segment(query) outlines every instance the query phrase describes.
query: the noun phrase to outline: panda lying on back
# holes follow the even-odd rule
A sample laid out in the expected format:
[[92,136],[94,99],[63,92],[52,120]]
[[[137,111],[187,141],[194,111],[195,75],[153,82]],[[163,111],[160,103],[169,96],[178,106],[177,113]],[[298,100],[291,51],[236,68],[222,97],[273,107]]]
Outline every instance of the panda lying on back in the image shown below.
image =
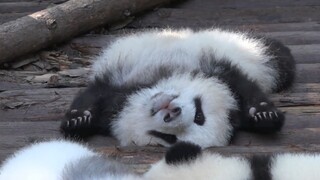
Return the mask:
[[194,142],[203,147],[227,145],[235,129],[239,129],[264,133],[279,131],[284,123],[284,116],[273,104],[268,97],[268,93],[281,91],[290,87],[293,81],[295,72],[295,64],[289,49],[277,41],[264,38],[252,37],[246,34],[213,29],[195,32],[188,30],[172,30],[157,30],[131,35],[119,39],[103,51],[93,66],[93,75],[89,86],[75,98],[61,125],[61,129],[65,136],[85,138],[97,133],[115,136],[123,146],[130,145],[158,145],[169,146],[178,141],[187,141]]
[[290,153],[267,156],[253,156],[249,157],[233,156],[223,156],[216,153],[202,152],[201,147],[190,143],[182,142],[177,143],[167,151],[165,158],[154,164],[147,172],[142,175],[137,174],[128,166],[93,151],[82,145],[73,142],[57,140],[35,144],[24,148],[5,161],[0,167],[0,180],[100,180],[174,180],[178,179],[189,180],[285,180],[320,180],[320,154],[288,154]]

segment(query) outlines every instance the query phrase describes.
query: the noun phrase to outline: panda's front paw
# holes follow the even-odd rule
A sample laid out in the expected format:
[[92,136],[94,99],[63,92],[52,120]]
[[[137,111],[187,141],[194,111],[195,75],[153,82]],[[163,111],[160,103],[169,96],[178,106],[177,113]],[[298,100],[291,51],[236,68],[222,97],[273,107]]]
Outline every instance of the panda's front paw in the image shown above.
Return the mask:
[[70,111],[72,117],[71,119],[66,121],[66,127],[74,128],[84,126],[90,126],[91,122],[91,118],[92,118],[91,112],[87,110],[83,111],[79,111],[75,109],[74,109]]
[[81,110],[73,109],[66,113],[66,117],[62,122],[60,128],[65,137],[73,137],[82,138],[87,136],[92,128],[93,117],[91,111],[87,110]]
[[251,127],[260,132],[273,132],[281,130],[285,120],[285,117],[283,113],[277,109],[276,108],[272,103],[268,102],[259,102],[258,104],[250,107],[248,111],[250,121],[253,126]]

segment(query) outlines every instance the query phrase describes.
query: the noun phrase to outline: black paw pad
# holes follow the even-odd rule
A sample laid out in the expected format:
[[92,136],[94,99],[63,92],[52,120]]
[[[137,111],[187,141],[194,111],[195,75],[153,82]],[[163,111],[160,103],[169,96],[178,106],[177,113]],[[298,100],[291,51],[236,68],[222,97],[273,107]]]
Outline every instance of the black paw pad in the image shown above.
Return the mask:
[[66,126],[67,128],[71,127],[70,128],[78,126],[89,125],[91,124],[91,120],[92,116],[90,111],[86,110],[82,112],[77,111],[79,110],[74,109],[70,111],[70,113],[72,117],[71,119],[66,121]]
[[279,131],[282,127],[284,123],[285,118],[283,113],[280,111],[276,109],[272,103],[262,102],[261,101],[258,105],[250,107],[249,110],[249,117],[252,122],[253,126],[253,127],[262,132],[268,132]]
[[92,125],[92,114],[89,110],[85,110],[81,111],[76,109],[73,109],[66,114],[66,120],[62,121],[61,128],[62,134],[63,132],[66,137],[80,137],[84,136],[91,127]]

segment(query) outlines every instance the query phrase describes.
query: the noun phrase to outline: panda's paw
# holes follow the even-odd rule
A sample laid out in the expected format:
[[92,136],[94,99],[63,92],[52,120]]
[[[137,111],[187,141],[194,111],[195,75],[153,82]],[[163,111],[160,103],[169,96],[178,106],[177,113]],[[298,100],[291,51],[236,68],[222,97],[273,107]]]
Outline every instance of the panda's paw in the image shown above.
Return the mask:
[[70,111],[72,118],[66,121],[66,127],[74,128],[84,126],[90,126],[91,122],[91,120],[92,116],[90,111],[89,110],[79,111],[76,109],[74,109]]
[[92,124],[93,117],[91,112],[88,110],[83,110],[71,109],[66,115],[66,119],[63,120],[60,128],[65,137],[77,137],[82,138],[80,137],[85,136],[86,132],[91,128]]
[[285,118],[284,114],[275,107],[272,103],[268,102],[259,102],[258,104],[249,108],[248,112],[250,120],[253,125],[253,129],[254,127],[257,131],[264,132],[272,132],[279,131],[282,127],[284,123],[285,119]]

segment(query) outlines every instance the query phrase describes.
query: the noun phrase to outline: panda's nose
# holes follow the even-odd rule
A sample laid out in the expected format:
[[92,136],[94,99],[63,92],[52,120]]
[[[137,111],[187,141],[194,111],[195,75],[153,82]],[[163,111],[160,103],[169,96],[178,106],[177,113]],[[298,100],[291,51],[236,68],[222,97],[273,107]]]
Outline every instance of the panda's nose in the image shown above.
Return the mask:
[[181,109],[180,107],[176,107],[172,109],[167,109],[167,112],[163,119],[165,123],[166,122],[170,122],[176,118],[176,117],[180,115],[182,110]]

